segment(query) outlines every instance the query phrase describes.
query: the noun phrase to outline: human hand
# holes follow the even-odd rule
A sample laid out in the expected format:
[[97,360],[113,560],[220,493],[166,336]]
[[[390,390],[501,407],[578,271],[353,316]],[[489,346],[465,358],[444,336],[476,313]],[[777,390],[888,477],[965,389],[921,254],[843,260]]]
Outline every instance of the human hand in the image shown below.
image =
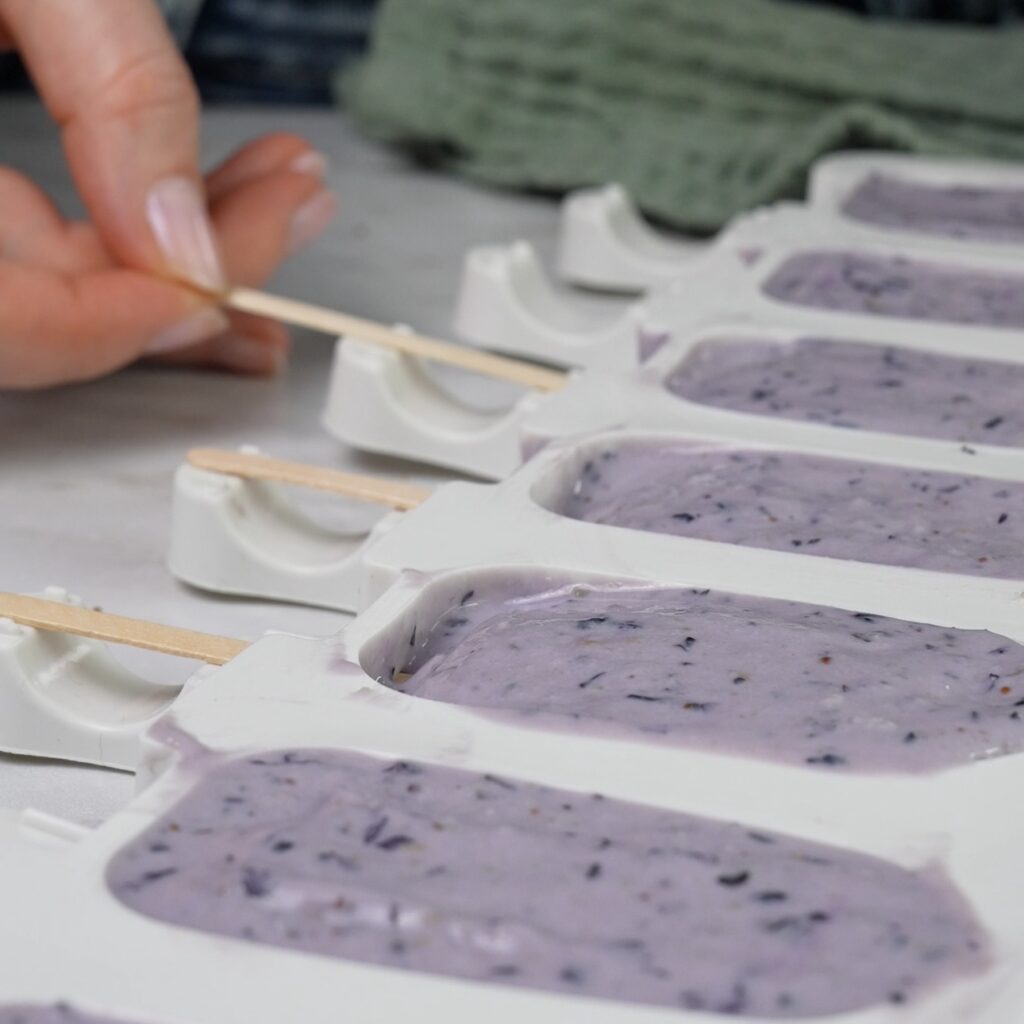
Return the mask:
[[200,293],[169,283],[168,278],[187,280],[204,289],[218,290],[227,283],[260,286],[285,257],[323,231],[337,206],[323,182],[324,161],[302,138],[278,133],[248,144],[203,179],[198,164],[198,99],[191,79],[152,0],[0,0],[0,44],[18,48],[51,115],[59,126],[69,167],[90,219],[77,222],[66,221],[43,192],[25,176],[0,165],[0,387],[27,388],[95,378],[144,356],[260,374],[273,373],[285,362],[288,334],[280,325],[242,314],[226,314]]

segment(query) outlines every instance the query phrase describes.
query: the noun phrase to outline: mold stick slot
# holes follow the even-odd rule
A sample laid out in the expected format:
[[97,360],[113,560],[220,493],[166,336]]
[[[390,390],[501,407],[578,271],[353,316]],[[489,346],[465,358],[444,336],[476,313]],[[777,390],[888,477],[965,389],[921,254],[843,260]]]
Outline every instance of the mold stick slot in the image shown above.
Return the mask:
[[141,735],[176,701],[182,686],[156,684],[126,669],[108,650],[105,641],[222,666],[247,649],[248,643],[239,640],[96,611],[85,607],[62,591],[51,587],[45,597],[0,592],[0,750],[25,756],[52,758],[133,771],[139,763]]
[[325,491],[387,506],[399,511],[406,511],[421,504],[431,493],[429,489],[366,475],[355,474],[273,458],[250,452],[225,450],[212,448],[196,448],[189,451],[186,457],[189,464],[204,470],[247,479],[271,481]]
[[0,592],[0,618],[9,618],[15,623],[46,631],[62,633],[126,645],[176,656],[199,660],[214,665],[224,665],[248,646],[245,641],[116,615],[27,595]]

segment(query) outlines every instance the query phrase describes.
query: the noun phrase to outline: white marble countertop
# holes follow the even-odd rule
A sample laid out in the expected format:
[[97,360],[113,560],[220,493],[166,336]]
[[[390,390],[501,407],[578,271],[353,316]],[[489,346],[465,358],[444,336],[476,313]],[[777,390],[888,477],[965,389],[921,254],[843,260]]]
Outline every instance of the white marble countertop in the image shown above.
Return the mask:
[[[164,567],[172,473],[188,447],[202,443],[228,447],[250,442],[275,455],[427,482],[444,479],[443,473],[346,449],[322,431],[318,422],[333,343],[324,337],[298,335],[289,373],[276,381],[249,381],[218,375],[138,367],[96,383],[37,393],[0,395],[0,590],[34,591],[56,584],[107,610],[251,640],[270,628],[312,635],[332,634],[346,617],[323,610],[211,597],[177,584]],[[204,155],[211,164],[251,135],[282,128],[305,134],[331,161],[330,179],[341,197],[342,211],[327,236],[284,268],[270,287],[277,292],[381,320],[404,322],[426,331],[446,334],[463,254],[470,245],[526,238],[550,257],[557,223],[557,206],[549,199],[497,193],[408,165],[401,157],[362,139],[336,111],[220,107],[206,114]],[[123,773],[0,755],[0,808],[34,807],[87,824],[98,822],[131,798],[133,778]],[[0,160],[32,175],[69,212],[77,207],[52,127],[36,103],[4,98],[0,132]],[[155,679],[185,678],[195,666],[179,660],[120,649],[117,654]],[[489,404],[503,398],[503,386],[461,376],[449,379],[467,397]],[[318,514],[333,523],[366,512],[336,500],[316,502]]]

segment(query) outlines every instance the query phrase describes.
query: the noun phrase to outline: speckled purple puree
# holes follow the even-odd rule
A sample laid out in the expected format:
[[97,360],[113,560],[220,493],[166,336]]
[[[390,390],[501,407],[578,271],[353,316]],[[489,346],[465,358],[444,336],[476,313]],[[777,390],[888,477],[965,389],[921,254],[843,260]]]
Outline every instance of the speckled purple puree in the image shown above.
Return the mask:
[[989,632],[951,629],[825,607],[693,589],[615,589],[572,585],[531,595],[473,599],[450,607],[422,635],[403,671],[413,672],[408,681],[390,684],[410,695],[468,706],[506,710],[576,729],[591,727],[629,738],[658,736],[676,744],[836,770],[913,772],[946,768],[1024,748],[1024,647]]
[[340,752],[303,750],[236,761],[215,769],[160,820],[121,852],[108,870],[111,889],[129,907],[162,920],[244,939],[351,959],[476,980],[666,1006],[797,1018],[911,999],[930,986],[986,966],[986,936],[942,874],[912,872],[870,857],[716,821],[474,773]]
[[0,1006],[0,1024],[129,1024],[125,1021],[83,1014],[64,1004],[49,1006]]
[[698,345],[666,381],[667,390],[694,403],[767,416],[941,439],[1003,445],[1024,445],[1024,365],[943,355],[869,343],[808,338],[790,341],[723,339]]
[[765,549],[962,574],[1024,580],[1024,483],[778,451],[706,448],[680,443],[631,443],[594,454],[556,511],[578,520]]
[[891,227],[956,238],[1016,242],[1024,242],[1024,189],[968,186],[942,186],[919,183],[876,173],[869,176],[853,191],[842,207],[843,214],[853,219],[885,227]]
[[901,258],[838,252],[806,252],[786,260],[763,286],[765,294],[782,302],[818,308],[891,317],[1019,329],[1024,328],[1024,276],[999,274]]

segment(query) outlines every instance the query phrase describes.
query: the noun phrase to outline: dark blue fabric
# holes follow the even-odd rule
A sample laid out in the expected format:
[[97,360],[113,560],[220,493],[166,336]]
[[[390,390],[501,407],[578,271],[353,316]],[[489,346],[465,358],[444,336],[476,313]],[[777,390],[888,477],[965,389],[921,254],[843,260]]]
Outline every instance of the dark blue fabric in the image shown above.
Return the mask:
[[[335,71],[365,52],[377,0],[158,0],[192,67],[204,99],[305,104],[331,102],[330,81]],[[993,23],[1024,16],[1024,0],[791,0],[843,7],[873,16]],[[0,88],[29,86],[16,57],[0,54]],[[568,4],[573,0],[549,0]]]
[[331,101],[330,82],[335,71],[365,51],[377,0],[205,0],[184,49],[205,100],[251,100],[292,103],[327,103]]
[[804,2],[824,4],[840,7],[873,16],[993,24],[1024,15],[1024,0],[800,0]]
[[[192,69],[205,101],[279,102],[293,104],[319,104],[331,102],[330,82],[334,72],[365,51],[377,0],[160,0],[160,5]],[[29,83],[16,57],[0,54],[0,87],[27,88]]]

